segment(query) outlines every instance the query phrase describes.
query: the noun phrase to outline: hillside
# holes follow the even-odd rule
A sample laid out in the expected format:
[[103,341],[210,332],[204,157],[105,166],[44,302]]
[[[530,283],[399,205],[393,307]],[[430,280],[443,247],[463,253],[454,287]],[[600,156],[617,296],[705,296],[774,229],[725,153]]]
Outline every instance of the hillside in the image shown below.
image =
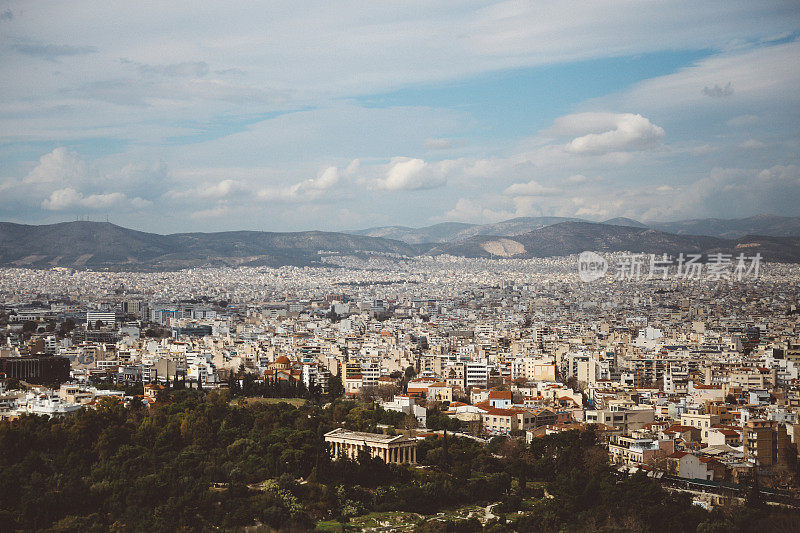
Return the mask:
[[[551,217],[520,217],[491,224],[478,225],[458,223],[444,223],[418,228],[399,226],[391,226],[346,232],[351,234],[396,239],[412,244],[433,243],[452,243],[469,239],[478,236],[501,236],[512,237],[564,222],[590,222],[579,218]],[[737,219],[698,219],[670,222],[652,222],[647,224],[625,217],[618,217],[603,221],[601,224],[646,229],[651,228],[667,233],[686,235],[702,235],[735,239],[748,235],[757,235],[779,237],[800,237],[800,217],[783,217],[772,215],[758,215],[752,217]]]
[[603,221],[602,224],[611,225],[632,227],[643,228],[649,228],[647,225],[632,219],[624,217],[618,217]]
[[459,233],[473,227],[475,225],[455,222],[447,222],[419,228],[414,228],[402,226],[394,226],[378,227],[347,232],[351,234],[400,240],[410,244],[449,242],[457,238]]
[[788,217],[765,214],[751,217],[736,219],[717,219],[713,218],[688,220],[671,222],[653,222],[648,225],[657,230],[672,233],[698,235],[707,235],[734,239],[748,235],[762,235],[780,237],[795,237],[800,236],[800,217]]
[[[707,236],[675,234],[639,227],[569,221],[546,226],[516,235],[474,235],[456,242],[411,244],[395,239],[318,231],[278,233],[274,232],[240,231],[209,233],[183,233],[164,235],[136,231],[107,223],[91,222],[72,222],[38,226],[0,223],[0,266],[16,266],[38,268],[64,267],[127,270],[176,269],[206,266],[249,266],[319,265],[324,255],[362,255],[366,253],[393,254],[407,256],[446,254],[467,257],[507,257],[522,258],[564,256],[588,250],[603,252],[627,251],[658,254],[699,253],[761,253],[766,260],[800,263],[800,238],[748,235],[735,239]],[[531,223],[532,219],[498,227],[508,231]]]
[[347,255],[365,252],[377,252],[416,256],[416,250],[408,244],[394,240],[319,231],[288,233],[242,231],[211,233],[190,233],[163,235],[136,231],[107,223],[81,221],[39,226],[0,223],[0,265],[7,266],[51,267],[56,266],[82,267],[149,268],[179,268],[208,265],[303,265],[319,263],[321,251]]
[[749,236],[736,240],[707,236],[670,234],[650,229],[583,222],[564,222],[513,237],[501,237],[477,236],[462,242],[439,245],[428,251],[432,255],[446,254],[469,257],[505,257],[524,258],[562,256],[576,254],[586,250],[601,252],[615,252],[626,251],[659,254],[665,253],[675,256],[680,253],[739,253],[745,250],[748,255],[760,252],[766,260],[793,262],[800,262],[800,238]]
[[558,217],[521,217],[495,223],[480,225],[451,222],[416,228],[401,226],[392,226],[372,228],[364,230],[355,230],[347,233],[358,235],[364,235],[396,239],[412,244],[457,242],[479,235],[506,236],[518,235],[524,233],[550,225],[568,221],[578,221],[582,219]]

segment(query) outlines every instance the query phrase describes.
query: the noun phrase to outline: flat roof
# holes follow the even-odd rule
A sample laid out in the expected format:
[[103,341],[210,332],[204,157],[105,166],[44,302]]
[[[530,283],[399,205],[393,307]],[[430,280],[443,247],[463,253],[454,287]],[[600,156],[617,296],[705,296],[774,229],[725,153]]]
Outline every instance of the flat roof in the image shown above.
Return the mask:
[[343,428],[337,428],[325,434],[324,437],[335,437],[361,442],[384,443],[416,442],[415,439],[402,435],[391,435],[376,433],[360,432],[347,430]]

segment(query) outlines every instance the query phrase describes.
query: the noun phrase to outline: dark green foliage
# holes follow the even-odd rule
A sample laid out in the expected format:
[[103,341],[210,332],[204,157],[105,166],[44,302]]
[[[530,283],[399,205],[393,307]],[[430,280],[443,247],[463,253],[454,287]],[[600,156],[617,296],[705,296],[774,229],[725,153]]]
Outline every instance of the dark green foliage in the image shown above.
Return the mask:
[[[311,525],[306,514],[290,516],[283,502],[270,500],[274,496],[248,489],[246,485],[284,474],[307,477],[315,464],[328,458],[319,435],[326,429],[318,407],[308,406],[298,410],[286,404],[231,408],[224,396],[185,391],[171,395],[173,401],[152,409],[127,409],[109,400],[95,410],[85,410],[58,420],[26,416],[15,422],[0,424],[0,530],[27,529],[88,530],[83,524],[97,524],[105,531],[113,522],[132,530],[173,531],[181,526],[196,529],[254,524],[256,520],[278,527]],[[228,490],[210,491],[213,482],[230,484]]]
[[[297,409],[286,403],[232,407],[229,391],[207,393],[183,389],[166,394],[155,406],[125,408],[112,399],[102,401],[96,410],[85,410],[59,420],[25,416],[16,421],[0,423],[0,531],[27,530],[74,531],[211,531],[261,525],[274,530],[312,530],[316,520],[346,520],[367,512],[400,510],[429,514],[470,504],[491,505],[496,518],[487,523],[486,531],[747,531],[800,530],[799,514],[767,507],[736,507],[710,513],[691,504],[689,496],[666,492],[657,482],[644,476],[621,477],[609,468],[592,432],[571,432],[535,439],[531,445],[499,438],[487,446],[471,440],[447,436],[429,437],[418,444],[418,461],[426,468],[387,464],[364,453],[354,459],[330,460],[322,435],[340,424],[353,429],[369,429],[390,421],[396,413],[369,408],[354,402],[335,402],[325,409],[311,402]],[[481,525],[474,516],[469,519],[427,518],[417,531],[480,531]]]
[[438,520],[440,519],[429,520],[417,526],[414,530],[415,533],[471,533],[483,531],[483,527],[478,519],[474,518],[459,520]]
[[437,430],[460,431],[462,427],[461,421],[455,418],[452,418],[442,413],[438,407],[433,408],[428,410],[426,422],[427,429],[433,430]]

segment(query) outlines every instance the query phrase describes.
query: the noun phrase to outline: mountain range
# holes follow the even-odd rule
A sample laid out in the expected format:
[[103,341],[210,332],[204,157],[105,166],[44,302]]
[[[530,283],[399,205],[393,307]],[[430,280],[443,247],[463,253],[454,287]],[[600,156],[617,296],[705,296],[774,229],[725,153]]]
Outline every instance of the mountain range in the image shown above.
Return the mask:
[[[391,238],[404,241],[410,244],[455,242],[479,235],[498,236],[516,236],[548,226],[564,222],[592,222],[578,218],[554,217],[520,217],[492,224],[479,225],[460,223],[444,223],[418,228],[395,226],[378,227],[345,232],[356,235]],[[749,235],[757,235],[781,237],[800,236],[800,217],[785,217],[765,214],[741,219],[698,219],[669,222],[653,222],[643,223],[629,218],[619,217],[601,222],[602,224],[628,227],[650,228],[669,233],[713,236],[734,239]]]
[[[391,254],[397,256],[440,255],[445,254],[467,257],[506,257],[521,258],[563,256],[590,250],[600,252],[626,251],[657,254],[700,253],[760,253],[767,261],[800,262],[800,218],[761,216],[732,220],[707,219],[646,225],[631,219],[617,218],[598,223],[559,217],[517,218],[489,225],[446,223],[420,228],[394,226],[349,232],[283,232],[237,231],[210,233],[180,233],[165,235],[137,231],[108,223],[80,221],[45,225],[26,225],[0,222],[0,265],[37,268],[64,267],[124,270],[170,270],[202,266],[319,265],[327,255]],[[691,233],[701,229],[708,234]]]
[[800,262],[800,237],[745,236],[737,239],[728,239],[712,236],[671,234],[648,228],[584,222],[564,222],[538,229],[521,235],[504,237],[490,236],[477,236],[462,241],[437,245],[426,252],[432,255],[445,254],[466,257],[504,257],[523,258],[560,256],[577,254],[583,251],[618,252],[627,251],[640,253],[676,256],[681,253],[698,253],[702,254],[723,253],[735,255],[742,253],[750,256],[759,251],[766,261]]
[[141,232],[108,223],[78,221],[40,226],[0,223],[0,265],[7,266],[49,267],[56,266],[128,269],[175,269],[199,266],[250,265],[305,265],[319,263],[322,255],[329,251],[338,254],[355,254],[374,252],[416,256],[419,250],[402,241],[319,231],[276,233],[272,232],[240,231],[209,233],[184,233],[165,235]]

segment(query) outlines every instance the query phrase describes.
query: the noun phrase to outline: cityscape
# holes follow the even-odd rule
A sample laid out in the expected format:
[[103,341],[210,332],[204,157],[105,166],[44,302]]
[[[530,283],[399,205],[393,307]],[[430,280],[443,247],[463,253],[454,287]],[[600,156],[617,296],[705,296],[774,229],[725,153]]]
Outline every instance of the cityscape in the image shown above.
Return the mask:
[[[0,353],[4,382],[1,416],[12,422],[32,415],[65,420],[81,411],[174,409],[189,397],[285,410],[299,410],[320,419],[315,452],[330,450],[307,465],[260,467],[236,477],[206,478],[219,491],[230,491],[236,481],[280,499],[301,491],[285,474],[319,477],[319,462],[342,462],[379,460],[396,468],[433,468],[439,476],[449,471],[438,452],[448,439],[489,454],[471,468],[497,470],[493,462],[521,461],[531,443],[569,433],[591,432],[593,449],[601,450],[610,474],[618,478],[641,475],[708,511],[747,501],[754,479],[766,503],[792,507],[794,500],[800,401],[798,319],[800,264],[764,263],[755,279],[734,280],[733,267],[723,280],[677,276],[677,265],[666,269],[664,275],[627,279],[611,275],[589,282],[581,281],[578,255],[540,259],[403,258],[380,256],[341,258],[329,267],[254,267],[193,269],[163,272],[102,272],[60,268],[41,270],[4,268],[0,280],[3,343]],[[526,502],[540,488],[513,471],[506,473],[484,514],[484,495],[426,519],[407,503],[393,513],[375,513],[376,495],[336,496],[355,509],[333,507],[283,518],[270,527],[312,527],[338,515],[357,524],[382,523],[397,528],[481,527],[497,523],[503,508],[506,528],[532,528]],[[276,486],[264,486],[263,471],[281,475]],[[610,254],[606,262],[625,264],[627,254]],[[386,484],[392,485],[401,474],[388,470]],[[227,442],[221,425],[213,439]],[[332,471],[327,483],[341,482]]]
[[7,1],[0,5],[0,299],[0,531],[95,532],[697,532],[800,531],[800,92],[800,10],[795,2],[499,2],[193,3],[140,5],[78,0],[72,5]]

